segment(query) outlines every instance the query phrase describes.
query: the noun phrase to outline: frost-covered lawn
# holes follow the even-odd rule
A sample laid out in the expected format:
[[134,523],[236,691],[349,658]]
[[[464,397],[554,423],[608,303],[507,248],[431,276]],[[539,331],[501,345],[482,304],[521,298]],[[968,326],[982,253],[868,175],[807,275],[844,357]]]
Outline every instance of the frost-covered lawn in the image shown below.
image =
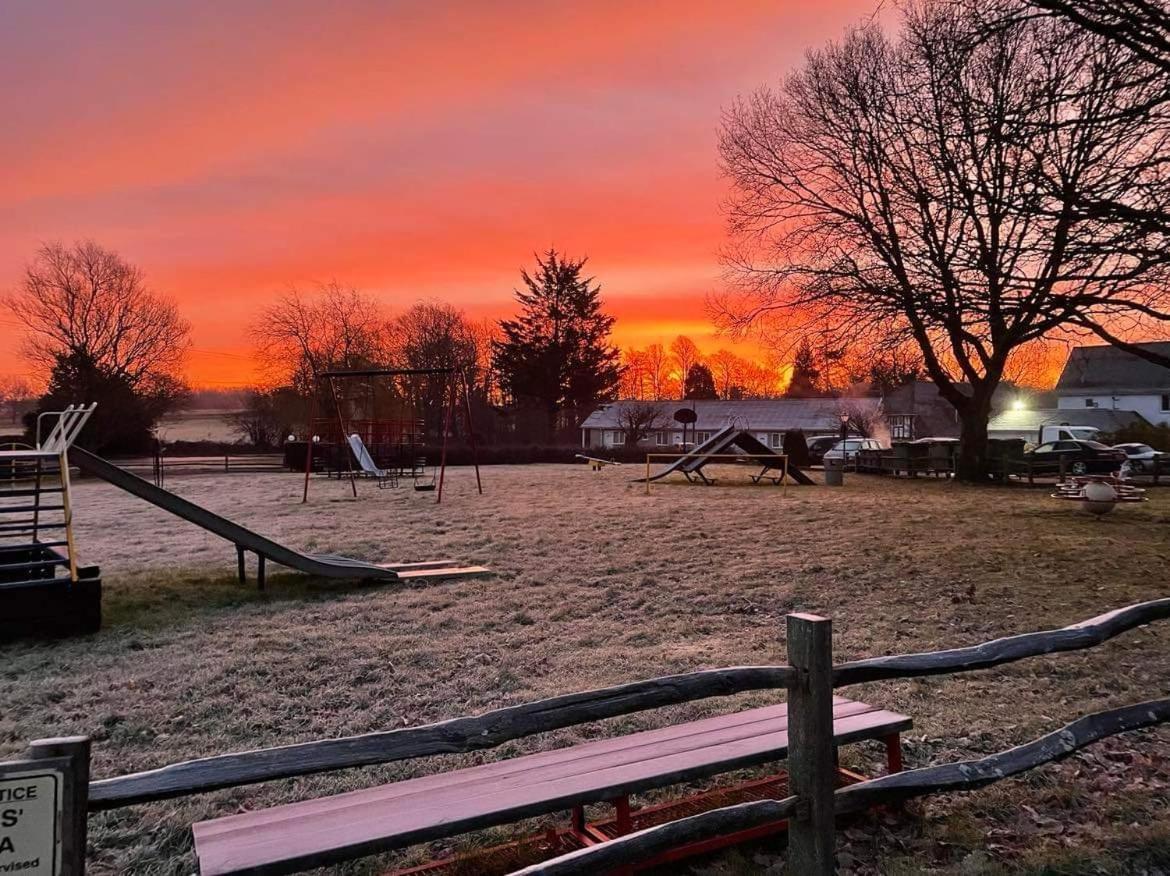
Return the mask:
[[[451,469],[443,505],[430,494],[360,485],[360,501],[348,500],[348,484],[317,479],[304,506],[296,474],[169,476],[174,491],[293,546],[378,560],[455,559],[489,565],[495,578],[407,587],[348,586],[271,573],[266,595],[236,583],[233,547],[100,482],[77,487],[78,538],[84,560],[103,566],[106,628],[91,638],[0,646],[0,754],[16,753],[30,737],[85,733],[96,739],[94,775],[102,777],[209,754],[416,724],[580,689],[704,667],[783,661],[783,615],[796,608],[833,617],[838,659],[956,646],[1017,632],[1066,624],[1132,602],[1170,595],[1170,489],[1099,522],[1039,491],[964,488],[936,480],[912,482],[850,476],[845,489],[657,485],[650,497],[628,482],[636,467],[521,466],[484,469],[485,496],[476,496],[470,469]],[[842,842],[847,872],[993,872],[1059,862],[1063,872],[1128,872],[1170,864],[1170,729],[1126,736],[1057,767],[966,797],[935,798],[893,821],[862,821]],[[906,747],[909,766],[979,755],[1034,737],[1086,711],[1170,695],[1170,623],[1142,629],[1095,649],[957,677],[869,685],[849,694],[913,715],[918,725]],[[91,866],[94,873],[191,873],[191,821],[766,701],[758,695],[644,714],[510,744],[497,751],[255,786],[118,811],[91,819]],[[770,866],[775,854],[760,846],[700,867],[714,873]],[[844,756],[856,766],[877,764],[878,750],[860,749]],[[405,864],[448,847],[438,843],[388,860]],[[387,858],[348,869],[375,873]]]

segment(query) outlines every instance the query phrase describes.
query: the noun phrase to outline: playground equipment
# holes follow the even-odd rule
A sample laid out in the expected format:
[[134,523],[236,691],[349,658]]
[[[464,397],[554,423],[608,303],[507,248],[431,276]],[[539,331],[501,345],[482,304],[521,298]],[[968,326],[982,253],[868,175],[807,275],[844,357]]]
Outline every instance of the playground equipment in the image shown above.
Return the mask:
[[489,570],[481,566],[460,566],[448,560],[391,564],[377,564],[335,555],[302,553],[263,536],[192,502],[167,491],[81,448],[74,448],[74,462],[80,470],[115,486],[233,543],[237,550],[238,572],[241,583],[245,581],[245,552],[257,555],[257,584],[262,590],[265,583],[265,565],[268,560],[295,570],[322,577],[356,580],[390,581],[441,578],[461,578],[488,574]]
[[[750,432],[735,425],[728,425],[704,442],[682,455],[666,454],[647,454],[646,476],[634,481],[646,483],[648,493],[650,484],[676,472],[683,474],[690,481],[710,485],[715,482],[703,473],[704,467],[722,460],[732,462],[754,462],[760,466],[759,472],[750,476],[754,484],[767,480],[777,485],[789,481],[803,485],[815,484],[811,478],[788,460],[784,454],[777,454]],[[650,473],[651,458],[671,458],[670,463],[654,474]]]
[[1112,512],[1119,503],[1146,502],[1145,490],[1124,482],[1122,478],[1110,475],[1073,477],[1056,485],[1057,492],[1052,494],[1053,498],[1080,502],[1082,510],[1092,515],[1101,516]]
[[599,471],[608,466],[617,466],[623,464],[615,460],[609,460],[578,453],[575,458],[581,459],[588,463],[592,471]]
[[[400,477],[410,476],[417,490],[437,490],[436,503],[441,502],[446,465],[448,444],[457,407],[462,407],[474,465],[478,492],[483,493],[479,468],[468,386],[465,373],[460,368],[424,368],[420,369],[377,369],[324,371],[317,376],[317,393],[312,393],[308,421],[311,435],[307,436],[302,503],[307,502],[314,455],[315,431],[321,425],[335,425],[353,496],[357,497],[356,481],[360,474],[376,479],[379,487],[397,486]],[[414,416],[379,419],[376,415],[377,400],[373,385],[376,378],[409,378],[412,384],[419,379],[438,380],[442,398],[441,449],[437,476],[433,473],[428,483],[419,483],[425,476],[426,460],[420,453],[427,424]],[[365,420],[347,417],[338,385],[361,378],[366,380]],[[335,421],[318,420],[316,408],[318,398],[327,384]],[[393,457],[389,464],[375,457],[384,448]],[[404,401],[413,408],[419,394],[411,390]],[[355,458],[361,471],[353,468]]]
[[348,436],[348,443],[364,475],[371,477],[376,479],[380,488],[388,486],[397,486],[398,480],[398,471],[394,469],[386,469],[376,466],[360,435],[355,433]]
[[[64,411],[43,413],[38,416],[36,446],[0,450],[0,510],[0,634],[46,631],[60,633],[95,631],[101,626],[101,571],[95,566],[81,566],[78,561],[73,530],[71,482],[69,476],[69,450],[97,405],[69,405]],[[57,418],[43,442],[40,437],[40,428],[47,417]],[[58,576],[58,570],[66,570],[66,576]]]

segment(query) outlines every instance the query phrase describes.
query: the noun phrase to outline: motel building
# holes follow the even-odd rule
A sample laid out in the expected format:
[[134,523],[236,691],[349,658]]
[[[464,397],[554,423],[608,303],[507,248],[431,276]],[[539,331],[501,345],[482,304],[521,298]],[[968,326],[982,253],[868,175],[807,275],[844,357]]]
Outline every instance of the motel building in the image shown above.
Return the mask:
[[603,405],[588,416],[581,425],[582,448],[603,449],[625,446],[627,430],[622,423],[629,423],[634,409],[647,416],[654,413],[653,426],[637,446],[647,449],[659,448],[669,450],[684,445],[684,424],[674,419],[675,413],[684,409],[693,411],[696,418],[693,425],[686,425],[686,445],[701,444],[729,425],[750,430],[758,439],[771,448],[781,449],[785,432],[799,430],[808,438],[820,435],[835,435],[840,433],[842,411],[880,407],[880,400],[873,398],[777,398],[779,399],[707,400],[619,401]]

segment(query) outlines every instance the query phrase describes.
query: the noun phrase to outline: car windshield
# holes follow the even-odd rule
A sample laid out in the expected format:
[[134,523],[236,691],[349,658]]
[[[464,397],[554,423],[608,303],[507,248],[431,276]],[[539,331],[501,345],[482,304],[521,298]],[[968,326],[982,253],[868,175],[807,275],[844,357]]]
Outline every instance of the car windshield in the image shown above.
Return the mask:
[[1080,442],[1085,446],[1098,450],[1105,450],[1112,449],[1107,446],[1099,442],[1095,441],[1086,441],[1088,440]]

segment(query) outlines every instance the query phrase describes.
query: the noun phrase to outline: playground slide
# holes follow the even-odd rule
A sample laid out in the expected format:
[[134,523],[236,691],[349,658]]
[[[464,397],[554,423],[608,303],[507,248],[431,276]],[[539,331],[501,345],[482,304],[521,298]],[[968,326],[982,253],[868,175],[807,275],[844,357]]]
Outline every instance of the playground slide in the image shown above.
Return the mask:
[[738,427],[730,425],[714,434],[711,438],[695,447],[685,455],[673,461],[663,469],[648,478],[636,478],[635,482],[655,481],[677,471],[685,472],[692,471],[704,463],[706,455],[713,452],[711,448],[717,447],[730,435],[738,431]]
[[[769,447],[749,433],[742,433],[736,438],[735,445],[747,454],[746,459],[753,459],[762,465],[769,461],[769,457],[775,453],[774,449]],[[786,473],[788,478],[798,484],[805,485],[814,485],[815,483],[808,475],[795,465],[789,462],[786,468]]]
[[348,443],[361,468],[364,473],[377,477],[385,477],[385,471],[377,466],[360,436],[355,433],[348,436]]
[[486,568],[477,566],[461,567],[447,561],[400,564],[375,564],[341,556],[305,554],[274,541],[153,484],[79,447],[73,447],[69,452],[69,458],[82,472],[101,479],[135,496],[231,542],[241,551],[249,551],[280,565],[315,576],[335,578],[390,581],[402,579],[463,577],[488,573]]

